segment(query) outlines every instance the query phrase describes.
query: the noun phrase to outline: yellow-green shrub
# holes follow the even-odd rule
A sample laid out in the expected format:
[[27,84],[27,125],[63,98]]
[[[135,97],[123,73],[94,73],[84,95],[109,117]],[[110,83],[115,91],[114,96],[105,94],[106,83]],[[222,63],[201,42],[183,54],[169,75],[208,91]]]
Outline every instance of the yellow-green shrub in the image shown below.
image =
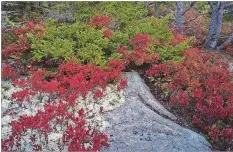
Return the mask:
[[144,18],[144,19],[138,21],[131,25],[126,28],[124,32],[128,34],[131,37],[137,34],[138,33],[146,33],[150,34],[151,37],[153,41],[154,41],[158,44],[162,43],[163,44],[169,42],[172,38],[172,34],[169,30],[169,28],[168,23],[171,17],[172,16],[168,15],[165,17],[160,19],[153,17]]
[[123,45],[127,45],[129,42],[129,37],[127,33],[123,33],[120,31],[115,31],[115,33],[114,31],[110,40],[109,39],[109,44],[108,49],[110,50],[106,51],[107,54],[111,54],[111,53],[115,52],[115,50]]
[[28,35],[28,36],[32,44],[32,54],[34,59],[38,61],[48,58],[54,59],[56,60],[60,58],[67,60],[74,60],[83,63],[83,64],[90,63],[100,66],[104,66],[109,60],[109,58],[122,58],[119,54],[112,55],[117,47],[121,46],[123,44],[127,43],[128,39],[128,35],[124,34],[119,31],[114,33],[111,40],[104,37],[104,33],[103,33],[105,29],[96,29],[84,23],[78,22],[71,24],[59,24],[52,20],[46,21],[46,32],[43,38],[37,38],[31,34],[32,35]]
[[33,38],[31,47],[33,50],[32,55],[33,53],[33,58],[38,61],[42,60],[44,58],[48,58],[48,57],[56,60],[60,58],[65,58],[63,59],[67,60],[71,59],[74,55],[73,48],[73,42],[66,39],[57,38],[50,40],[46,40]]
[[174,46],[172,45],[161,46],[161,47],[155,49],[155,51],[159,54],[160,58],[163,62],[170,60],[172,60],[172,58],[175,62],[179,62],[182,61],[183,57],[181,56],[181,52],[188,49],[193,41],[194,41],[194,37],[190,37],[192,38],[189,38],[178,44]]
[[143,3],[139,3],[138,5],[133,2],[76,2],[74,7],[76,7],[76,21],[89,21],[92,16],[101,14],[110,16],[116,23],[115,28],[123,28],[127,26],[129,24],[138,20],[147,14],[147,9],[145,8],[144,7]]

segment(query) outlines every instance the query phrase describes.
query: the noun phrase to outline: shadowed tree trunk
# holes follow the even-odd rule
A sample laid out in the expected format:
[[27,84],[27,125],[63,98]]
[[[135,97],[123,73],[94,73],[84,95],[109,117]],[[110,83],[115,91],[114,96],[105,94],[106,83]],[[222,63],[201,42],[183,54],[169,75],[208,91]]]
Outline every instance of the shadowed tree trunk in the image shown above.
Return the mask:
[[175,3],[177,4],[177,10],[176,21],[176,25],[177,27],[182,29],[184,25],[183,24],[183,12],[184,12],[183,8],[184,2],[183,1],[179,1]]
[[206,37],[205,47],[209,49],[212,49],[216,48],[217,44],[220,34],[222,25],[223,15],[224,5],[222,3],[224,2],[210,2],[211,10],[212,8],[212,14],[209,29],[207,39]]
[[177,11],[176,18],[176,24],[177,28],[182,32],[180,33],[183,33],[184,23],[184,17],[185,13],[189,10],[194,6],[195,2],[189,2],[189,6],[186,8],[184,8],[184,1],[180,1],[176,2]]

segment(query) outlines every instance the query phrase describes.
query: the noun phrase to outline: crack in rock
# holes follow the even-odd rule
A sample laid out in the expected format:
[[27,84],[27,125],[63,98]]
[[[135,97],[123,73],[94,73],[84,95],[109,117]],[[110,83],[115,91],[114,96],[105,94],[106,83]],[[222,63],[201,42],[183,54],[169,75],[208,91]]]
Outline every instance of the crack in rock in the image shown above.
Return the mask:
[[154,97],[151,93],[148,87],[149,86],[146,86],[143,80],[139,75],[137,72],[126,72],[125,74],[127,78],[128,86],[130,86],[127,90],[129,91],[129,95],[131,93],[136,93],[141,100],[143,104],[147,106],[150,109],[160,115],[168,119],[173,120],[177,120],[177,118],[171,113],[162,106]]

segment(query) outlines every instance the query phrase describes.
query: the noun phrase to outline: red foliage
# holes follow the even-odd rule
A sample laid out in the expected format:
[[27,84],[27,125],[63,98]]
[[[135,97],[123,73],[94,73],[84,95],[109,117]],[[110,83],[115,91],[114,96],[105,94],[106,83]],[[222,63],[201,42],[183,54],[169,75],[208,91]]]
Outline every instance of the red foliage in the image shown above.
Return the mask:
[[130,43],[133,47],[135,51],[138,51],[143,50],[147,48],[151,42],[151,39],[149,34],[148,33],[142,34],[143,33],[140,33],[136,34],[136,36],[130,39],[129,43],[130,41]]
[[13,81],[13,85],[16,86],[20,86],[18,87],[25,88],[26,87],[28,82],[27,79],[17,79]]
[[37,91],[44,92],[44,90],[48,90],[45,88],[47,87],[43,85],[47,82],[43,80],[44,78],[44,74],[45,76],[46,70],[44,69],[41,70],[39,70],[32,73],[32,77],[28,80],[28,84],[31,89],[36,92]]
[[216,142],[219,141],[220,130],[216,127],[211,127],[209,131],[209,134],[208,134],[211,138],[212,140]]
[[120,53],[124,55],[124,57],[127,53],[127,46],[125,45],[121,47],[116,50],[117,53]]
[[29,50],[30,46],[28,42],[27,37],[23,35],[21,35],[17,38],[19,39],[14,43],[10,44],[5,48],[2,51],[2,55],[4,59],[6,59],[10,57],[15,56],[21,58],[21,53],[25,52]]
[[182,90],[180,91],[174,95],[172,95],[171,100],[171,104],[173,104],[177,102],[178,102],[181,107],[185,107],[189,105],[190,99],[188,94],[187,91],[184,91]]
[[112,34],[112,30],[108,29],[107,28],[104,32],[104,36],[108,39],[111,39]]
[[13,29],[13,34],[16,36],[17,40],[12,43],[7,45],[2,51],[3,59],[7,59],[13,56],[15,56],[21,58],[22,54],[23,53],[29,51],[30,47],[30,45],[28,41],[27,35],[26,34],[30,32],[32,33],[39,38],[44,34],[44,26],[43,24],[35,23],[31,21],[27,22],[26,28],[17,28]]
[[97,89],[94,93],[94,97],[93,98],[95,99],[103,97],[104,95],[102,91],[98,89],[98,91]]
[[85,97],[88,91],[89,91],[96,86],[98,86],[104,89],[107,85],[107,83],[120,79],[122,70],[124,70],[124,65],[121,60],[112,60],[106,65],[110,68],[107,70],[103,70],[103,69],[90,64],[86,65],[81,65],[76,63],[70,62],[61,65],[58,69],[57,79],[60,83],[59,87],[60,89],[62,88],[75,90],[76,95],[81,95]]
[[127,47],[125,46],[123,46],[117,49],[116,52],[121,53],[124,57],[124,61],[125,59],[126,64],[128,64],[131,62],[135,63],[137,65],[141,65],[145,63],[152,63],[158,61],[159,57],[159,55],[155,53],[149,51],[148,48],[151,43],[151,39],[149,34],[148,33],[142,34],[143,33],[138,33],[138,34],[130,39],[129,42],[132,46],[133,48],[133,52],[129,51],[127,51]]
[[[40,39],[44,32],[44,25],[42,24],[29,21],[25,28],[19,28],[12,30],[16,38],[16,41],[6,47],[2,52],[4,58],[6,63],[13,57],[18,57],[19,59],[14,59],[14,68],[10,65],[4,66],[2,70],[2,78],[10,78],[13,80],[13,84],[22,88],[22,91],[14,92],[11,97],[19,102],[23,102],[25,101],[30,102],[31,96],[38,94],[45,93],[50,95],[48,104],[44,105],[44,111],[39,110],[35,115],[31,116],[23,115],[16,121],[12,121],[10,124],[12,128],[12,135],[9,135],[8,139],[2,141],[2,149],[6,151],[11,151],[14,146],[19,147],[21,138],[28,129],[36,130],[43,134],[47,140],[49,132],[56,131],[56,125],[59,124],[66,123],[72,120],[76,124],[71,126],[70,125],[66,126],[66,131],[64,134],[62,141],[59,141],[59,146],[67,145],[69,151],[99,151],[102,146],[109,146],[108,139],[106,135],[95,130],[93,131],[86,128],[85,111],[82,109],[78,111],[78,117],[68,110],[73,107],[78,96],[82,95],[85,99],[87,92],[95,90],[93,99],[98,99],[104,96],[103,92],[100,90],[104,90],[109,83],[113,83],[118,84],[117,90],[124,89],[127,85],[126,79],[122,79],[122,72],[125,68],[125,63],[121,60],[110,60],[107,64],[107,68],[103,69],[90,64],[86,65],[82,65],[73,62],[63,63],[56,69],[56,74],[50,74],[44,69],[38,69],[30,64],[27,68],[16,67],[22,64],[21,60],[23,54],[30,50],[30,46],[26,34],[31,33]],[[107,16],[94,16],[89,24],[97,28],[108,27],[110,23],[110,18]],[[34,150],[39,152],[43,149],[42,145],[36,144],[36,138],[32,135],[30,139]],[[25,79],[15,79],[19,76],[14,69],[15,68],[26,71],[29,76]],[[104,36],[109,39],[111,38],[112,32],[109,28],[104,31]],[[84,142],[88,142],[92,144],[92,148],[85,149]],[[103,111],[103,107],[99,110]],[[52,121],[57,123],[49,123]]]
[[195,115],[193,117],[192,123],[195,124],[199,124],[200,123],[200,119]]
[[59,82],[58,84],[57,80],[53,80],[49,82],[47,81],[43,81],[43,85],[45,85],[43,87],[45,92],[52,93],[59,91],[58,90]]
[[127,87],[128,86],[127,81],[126,79],[122,79],[117,87],[117,89],[118,91],[123,89]]
[[[222,133],[218,129],[219,127],[224,129],[227,125],[223,122],[227,121],[233,124],[231,118],[233,114],[233,81],[230,73],[228,67],[228,63],[222,61],[218,59],[218,56],[203,53],[200,49],[191,48],[193,49],[188,50],[183,53],[184,61],[179,64],[172,62],[168,62],[167,64],[153,65],[152,68],[146,71],[146,75],[150,77],[158,77],[162,78],[167,82],[171,92],[170,103],[174,106],[181,106],[184,111],[189,113],[193,118],[193,123],[204,132],[209,132],[209,136],[216,142],[220,142],[220,140],[224,139],[225,144],[229,144],[229,141],[233,139],[232,132],[230,131],[225,131]],[[212,125],[219,123],[220,120],[223,125],[209,129]],[[223,119],[226,120],[222,122]]]
[[221,134],[224,138],[226,141],[230,143],[232,141],[233,137],[233,129],[231,128],[225,128],[227,129],[223,129],[221,133]]
[[15,35],[19,35],[24,34],[25,30],[24,32],[24,29],[20,28],[17,28],[13,29],[14,36]]
[[122,71],[125,69],[125,66],[122,60],[110,60],[107,65],[111,70]]
[[164,73],[163,72],[168,68],[166,64],[153,64],[151,68],[150,69],[149,71],[148,69],[145,73],[147,76],[152,77],[152,76],[155,77],[161,76],[161,73],[163,76]]
[[189,37],[182,34],[180,34],[182,33],[178,31],[180,30],[170,29],[170,30],[173,34],[174,37],[173,38],[171,42],[170,41],[170,45],[173,45],[174,46],[182,42],[188,38]]
[[30,47],[30,45],[29,44],[26,36],[19,36],[19,40],[18,38],[17,43],[20,51],[21,50],[23,52],[28,51]]
[[[23,56],[29,52],[30,48],[30,44],[29,42],[26,34],[30,32],[37,36],[41,36],[43,32],[43,26],[40,24],[36,24],[30,21],[27,25],[26,28],[17,28],[13,29],[13,32],[14,36],[16,39],[10,43],[8,43],[2,51],[2,55],[3,63],[8,64],[14,65],[14,68],[16,68],[18,73],[21,74],[26,74],[27,72],[27,64],[26,66],[24,62],[22,62]],[[10,79],[15,79],[17,76],[16,71],[15,73],[12,67],[11,69],[8,65],[8,67],[3,68],[3,78],[6,77],[6,76],[12,78]],[[13,62],[10,60],[8,59],[14,59]],[[26,63],[29,64],[31,63]]]
[[[103,146],[109,146],[107,137],[105,134],[96,132],[95,130],[92,132],[84,127],[85,123],[85,111],[82,109],[78,111],[79,118],[72,113],[68,112],[69,108],[74,106],[76,98],[81,94],[84,98],[87,93],[97,87],[103,88],[94,91],[93,99],[98,99],[104,96],[103,92],[101,90],[105,88],[109,82],[119,82],[118,90],[123,89],[127,84],[126,80],[122,80],[121,71],[125,69],[124,63],[120,60],[112,60],[107,64],[108,68],[105,70],[92,64],[82,65],[72,62],[65,63],[60,65],[57,70],[57,74],[47,80],[45,79],[46,71],[45,69],[37,70],[35,68],[31,70],[31,76],[26,79],[19,79],[14,81],[14,85],[16,85],[24,88],[24,90],[13,93],[12,98],[20,102],[29,101],[30,95],[34,95],[39,92],[42,93],[48,93],[51,95],[56,94],[56,100],[59,101],[44,105],[44,112],[39,110],[35,116],[21,116],[18,121],[13,121],[9,124],[12,126],[12,135],[7,139],[2,142],[8,146],[7,150],[11,150],[13,143],[19,139],[27,129],[40,130],[44,136],[47,136],[55,127],[48,123],[52,120],[56,120],[57,124],[67,122],[71,120],[75,122],[76,126],[67,126],[66,131],[63,136],[63,144],[67,145],[69,151],[77,150],[84,151],[98,151]],[[90,141],[94,146],[90,149],[85,149],[84,142]],[[40,145],[34,145],[34,150],[41,150]],[[63,120],[59,120],[62,116]],[[7,148],[2,145],[5,150]]]
[[28,31],[34,31],[35,27],[35,25],[32,21],[28,21],[26,27]]
[[41,151],[42,149],[42,147],[40,145],[36,144],[37,145],[33,145],[33,150],[37,151]]
[[2,56],[5,57],[12,56],[10,54],[14,55],[13,54],[17,51],[18,51],[18,46],[15,44],[11,44],[9,45],[5,48],[2,50]]
[[207,30],[209,26],[209,21],[207,16],[200,15],[198,11],[193,8],[189,9],[184,15],[184,22],[187,22],[185,27],[184,30],[188,35],[191,35],[196,37],[195,46],[202,46],[204,43],[206,38],[207,32]]
[[110,18],[108,16],[102,15],[95,15],[97,16],[93,16],[89,24],[92,26],[96,27],[97,28],[108,27],[110,24]]
[[13,80],[17,78],[18,76],[18,74],[11,65],[6,65],[2,67],[2,78],[5,79],[9,78]]
[[[106,135],[101,133],[97,133],[95,130],[91,132],[84,127],[85,123],[84,116],[85,115],[83,110],[79,110],[78,114],[79,112],[80,117],[76,117],[75,118],[74,113],[69,113],[67,109],[68,109],[68,106],[64,104],[60,104],[59,106],[55,106],[52,104],[48,104],[44,105],[45,112],[40,111],[34,116],[21,116],[18,121],[12,121],[10,124],[12,128],[12,135],[7,139],[3,141],[4,145],[2,143],[2,148],[5,150],[11,150],[14,144],[23,134],[27,129],[40,130],[45,137],[49,134],[48,133],[52,131],[55,127],[49,125],[50,120],[57,120],[62,117],[63,118],[63,122],[67,122],[72,120],[75,124],[74,126],[68,125],[62,139],[63,144],[67,145],[69,151],[98,151],[101,147],[102,146],[108,146],[108,142],[107,144],[108,139]],[[87,149],[85,149],[84,142],[88,142],[86,141],[91,140],[92,145],[93,143],[93,148]],[[43,148],[39,145],[34,145],[34,150],[39,151]],[[35,138],[31,137],[32,143],[32,144],[35,143]]]
[[20,102],[23,102],[25,100],[29,102],[29,100],[30,90],[26,89],[26,90],[15,92],[12,94],[12,98]]

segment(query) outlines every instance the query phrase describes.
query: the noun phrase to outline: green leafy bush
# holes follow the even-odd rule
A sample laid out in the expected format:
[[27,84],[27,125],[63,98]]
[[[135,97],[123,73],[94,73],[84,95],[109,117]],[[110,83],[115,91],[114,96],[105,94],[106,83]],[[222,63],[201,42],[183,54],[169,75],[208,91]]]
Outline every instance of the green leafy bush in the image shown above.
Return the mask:
[[128,35],[120,32],[121,31],[114,32],[111,39],[105,38],[104,33],[104,29],[96,29],[84,23],[78,22],[71,24],[59,24],[52,20],[48,20],[46,23],[46,32],[42,38],[38,38],[31,34],[28,35],[32,44],[32,51],[33,57],[36,61],[40,61],[49,58],[55,60],[62,58],[63,59],[76,61],[84,64],[91,63],[102,67],[111,59],[117,59],[121,58],[121,54],[116,54],[112,55],[117,47],[121,46],[122,44],[126,44],[128,40]]
[[88,43],[94,44],[99,47],[102,48],[107,48],[108,46],[109,40],[105,38],[104,37],[103,30],[97,30],[92,27],[88,26],[86,26],[86,28],[81,30],[77,30],[76,35],[77,39],[75,43],[76,43],[76,47],[79,48],[77,49],[85,47],[90,44]]
[[173,60],[172,59],[176,62],[178,62],[182,61],[183,57],[181,56],[181,52],[188,49],[193,41],[194,41],[194,37],[190,37],[192,38],[189,38],[178,44],[174,46],[172,45],[163,46],[156,49],[155,50],[159,55],[161,60],[164,62],[169,60]]
[[[47,57],[54,59],[64,58],[66,60],[71,60],[71,59],[84,64],[91,63],[103,67],[110,59],[121,59],[122,55],[114,52],[123,45],[129,46],[129,39],[140,33],[149,33],[152,43],[148,46],[148,50],[159,53],[161,61],[165,61],[173,59],[176,61],[181,61],[180,53],[189,47],[190,40],[184,41],[176,45],[171,45],[169,44],[174,37],[172,32],[169,28],[169,20],[172,18],[171,14],[159,19],[154,17],[140,18],[145,15],[146,11],[141,2],[138,6],[135,3],[129,2],[79,2],[72,7],[77,8],[77,15],[76,22],[71,24],[60,23],[60,24],[53,20],[48,20],[46,23],[46,31],[42,39],[35,38],[31,37],[33,57],[36,60],[41,60]],[[103,15],[108,15],[111,19],[111,23],[109,27],[95,28],[90,25],[90,18],[100,13]],[[112,32],[110,37],[106,37],[104,33],[106,29]],[[119,23],[120,28],[116,30],[115,25]],[[85,15],[86,11],[89,13]]]
[[47,20],[45,24],[46,24],[46,33],[43,39],[48,39],[59,38],[66,39],[75,40],[75,35],[77,31],[85,29],[87,25],[83,24],[85,23],[77,22],[73,24],[68,24],[62,23],[58,24],[55,20]]
[[115,31],[115,33],[114,31],[110,40],[109,39],[109,44],[108,49],[109,47],[109,52],[112,53],[118,48],[123,45],[127,45],[129,40],[129,38],[128,34],[124,33],[120,31]]
[[77,56],[80,61],[85,64],[86,63],[91,63],[96,65],[103,66],[105,65],[107,61],[101,48],[101,47],[98,46],[94,44],[88,43],[88,45],[87,46],[80,49]]
[[168,23],[171,17],[172,16],[168,15],[165,17],[160,19],[153,17],[144,18],[144,19],[138,21],[131,25],[126,28],[125,29],[125,33],[126,33],[131,37],[137,34],[138,33],[147,33],[151,36],[153,43],[158,45],[166,43],[172,40],[172,34],[169,30],[169,28]]
[[76,21],[89,21],[92,16],[102,14],[110,16],[114,20],[115,24],[111,26],[113,26],[116,28],[123,28],[127,26],[129,24],[138,20],[147,14],[147,9],[144,8],[143,3],[139,3],[139,5],[138,5],[133,2],[77,2],[75,6],[77,11],[76,14]]
[[144,3],[139,3],[138,5],[133,2],[111,2],[105,3],[107,2],[103,2],[100,4],[103,8],[104,12],[106,12],[107,15],[114,17],[120,26],[118,27],[123,28],[127,26],[132,23],[134,23],[138,20],[147,15],[148,10],[144,8]]
[[73,48],[73,42],[70,41],[66,39],[57,38],[50,40],[45,40],[35,39],[36,38],[32,39],[32,43],[31,47],[33,50],[33,58],[38,61],[42,60],[44,58],[52,58],[56,60],[60,58],[63,58],[67,60],[72,58],[74,55]]

